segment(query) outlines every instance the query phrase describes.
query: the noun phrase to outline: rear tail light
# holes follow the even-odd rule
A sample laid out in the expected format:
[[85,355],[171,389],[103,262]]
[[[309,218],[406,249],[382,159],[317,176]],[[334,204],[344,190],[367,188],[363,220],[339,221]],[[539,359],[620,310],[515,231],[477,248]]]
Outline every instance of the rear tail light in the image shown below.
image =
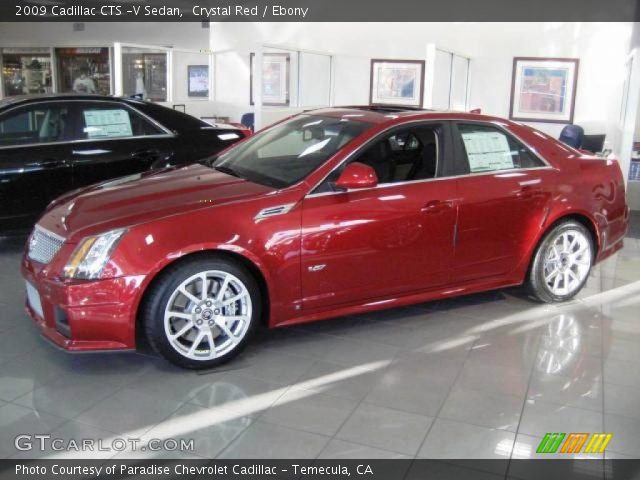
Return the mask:
[[241,132],[245,139],[253,134],[253,132],[250,127],[248,127],[240,123],[230,122],[229,124],[235,127]]

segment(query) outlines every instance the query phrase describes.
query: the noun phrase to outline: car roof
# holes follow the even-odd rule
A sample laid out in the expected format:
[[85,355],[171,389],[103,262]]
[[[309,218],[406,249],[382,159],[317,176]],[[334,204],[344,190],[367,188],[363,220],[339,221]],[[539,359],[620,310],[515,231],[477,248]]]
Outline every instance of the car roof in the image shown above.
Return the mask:
[[302,113],[313,115],[320,115],[338,118],[342,118],[346,117],[354,121],[360,121],[374,124],[395,123],[402,123],[402,119],[421,120],[436,120],[440,119],[453,120],[469,120],[489,122],[498,122],[506,124],[514,123],[503,118],[473,113],[465,112],[442,110],[430,110],[421,108],[400,106],[357,106],[342,106],[310,110]]
[[[18,106],[45,101],[107,101],[123,103],[135,108],[159,123],[164,127],[179,132],[183,132],[203,128],[212,128],[211,125],[191,115],[178,111],[157,103],[145,101],[137,98],[125,97],[118,97],[106,95],[90,94],[60,93],[56,94],[46,94],[24,95],[9,97],[0,101],[0,112],[6,109]],[[223,129],[230,129],[228,126]]]
[[134,98],[118,97],[108,95],[90,94],[64,93],[50,93],[48,94],[16,95],[18,96],[7,97],[0,101],[0,108],[7,106],[14,106],[21,103],[27,103],[51,100],[103,100],[118,101],[135,104],[145,103],[142,101]]

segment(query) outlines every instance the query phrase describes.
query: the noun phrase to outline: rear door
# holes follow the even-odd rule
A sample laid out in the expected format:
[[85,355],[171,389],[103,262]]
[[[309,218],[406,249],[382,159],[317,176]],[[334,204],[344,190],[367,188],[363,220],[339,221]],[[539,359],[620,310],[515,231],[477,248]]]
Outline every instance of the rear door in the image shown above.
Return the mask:
[[59,101],[33,103],[8,110],[0,116],[0,229],[4,231],[8,230],[29,228],[51,200],[72,189],[71,163],[70,161],[71,149],[68,142],[72,135],[70,124],[70,109],[67,103]]
[[84,101],[75,103],[75,122],[76,136],[80,139],[74,143],[71,153],[73,172],[73,183],[76,188],[122,176],[141,172],[154,168],[161,167],[170,162],[174,154],[174,135],[144,115],[122,103],[105,101]]
[[550,181],[555,171],[506,130],[496,125],[479,122],[459,122],[454,130],[456,142],[456,156],[465,170],[458,178],[459,207],[457,240],[453,269],[455,282],[505,275],[513,270],[524,257],[531,240],[537,234],[545,215],[545,208],[551,196]]

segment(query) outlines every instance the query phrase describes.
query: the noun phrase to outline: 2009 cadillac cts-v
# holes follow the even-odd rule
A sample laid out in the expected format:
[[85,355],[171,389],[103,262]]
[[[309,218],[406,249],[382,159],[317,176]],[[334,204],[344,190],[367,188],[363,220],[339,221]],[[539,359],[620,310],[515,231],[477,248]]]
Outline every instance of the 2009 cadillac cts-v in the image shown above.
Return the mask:
[[290,118],[240,143],[205,165],[194,165],[100,184],[55,201],[40,219],[29,240],[21,269],[27,283],[27,309],[47,338],[68,351],[135,349],[136,333],[144,333],[156,350],[174,363],[190,368],[210,367],[231,358],[243,348],[258,324],[281,326],[526,283],[534,296],[547,303],[570,299],[583,287],[592,265],[621,249],[629,218],[621,172],[617,162],[589,156],[528,127],[502,119],[478,115],[355,107],[319,110]]

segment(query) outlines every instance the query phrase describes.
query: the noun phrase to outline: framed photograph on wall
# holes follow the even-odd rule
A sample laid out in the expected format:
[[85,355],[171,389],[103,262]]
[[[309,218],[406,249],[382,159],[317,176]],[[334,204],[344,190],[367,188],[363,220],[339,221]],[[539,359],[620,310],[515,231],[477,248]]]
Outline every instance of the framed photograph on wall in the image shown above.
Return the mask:
[[209,65],[188,65],[188,97],[209,97]]
[[[290,78],[290,53],[263,53],[262,84],[262,105],[269,106],[288,106],[290,102],[289,94]],[[250,53],[250,104],[254,106],[254,95],[253,91],[254,85],[254,61],[255,53]]]
[[423,103],[425,62],[421,60],[405,60],[371,59],[370,86],[370,105],[388,105],[422,107]]
[[510,119],[521,121],[557,123],[573,123],[579,64],[579,59],[573,58],[557,58],[515,57],[513,63],[510,110]]

